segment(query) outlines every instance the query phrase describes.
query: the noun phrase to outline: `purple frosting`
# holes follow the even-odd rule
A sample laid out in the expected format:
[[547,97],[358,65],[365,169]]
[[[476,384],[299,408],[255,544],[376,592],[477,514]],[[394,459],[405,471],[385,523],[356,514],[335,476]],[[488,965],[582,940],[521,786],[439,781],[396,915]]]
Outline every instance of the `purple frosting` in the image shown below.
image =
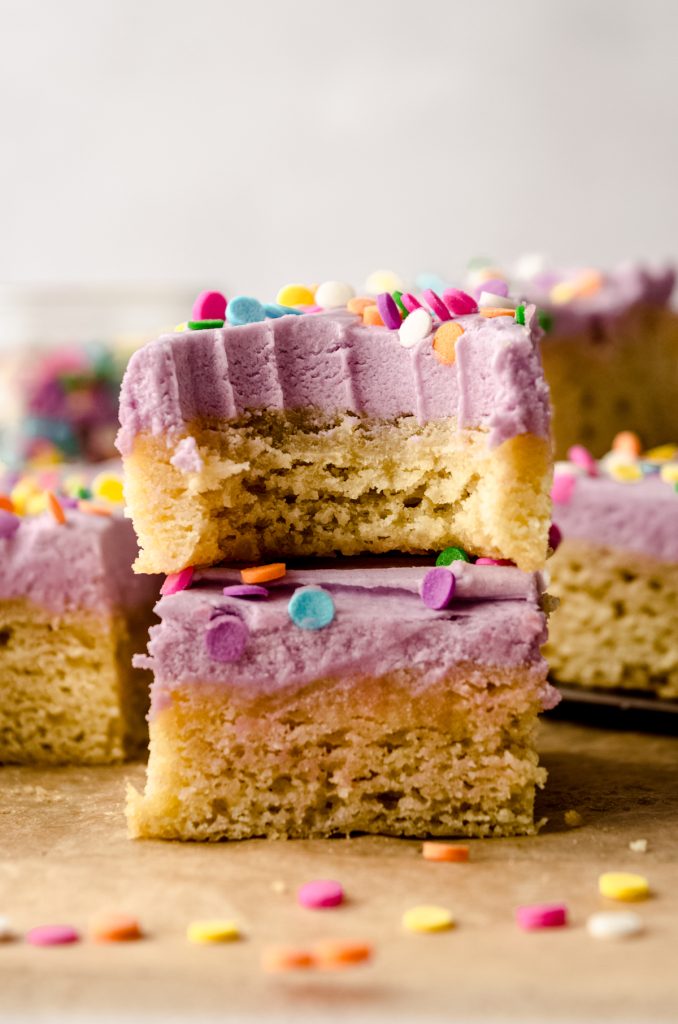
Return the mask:
[[[543,702],[552,704],[553,694],[545,682],[546,669],[539,649],[546,639],[545,617],[539,603],[543,582],[540,574],[528,574],[513,568],[484,568],[457,561],[445,571],[454,574],[457,584],[455,599],[447,609],[437,611],[426,608],[418,592],[430,567],[294,570],[272,585],[268,602],[244,602],[223,597],[222,585],[237,579],[237,573],[224,570],[207,570],[192,589],[161,599],[156,607],[162,623],[152,628],[147,656],[137,658],[135,663],[154,669],[153,705],[156,712],[167,704],[173,688],[189,684],[220,684],[247,691],[254,696],[300,686],[320,678],[376,677],[412,667],[417,671],[417,686],[427,687],[467,661],[508,668],[524,665],[544,676]],[[300,630],[289,620],[288,607],[290,596],[298,586],[320,586],[331,593],[336,611],[333,622],[323,630]],[[229,609],[235,611],[250,633],[241,658],[226,665],[213,660],[205,647],[205,634],[213,628],[213,613]]]
[[623,549],[650,557],[666,563],[678,562],[678,495],[672,486],[655,477],[650,476],[633,483],[620,482],[606,477],[575,476],[569,500],[554,505],[554,519],[561,531],[564,540],[579,540],[606,547]]
[[[491,447],[525,432],[547,438],[550,430],[549,392],[543,376],[538,341],[541,333],[534,320],[520,326],[511,317],[485,318],[475,313],[457,318],[465,332],[456,343],[456,363],[443,366],[434,355],[431,335],[408,349],[400,344],[397,332],[380,327],[366,327],[358,316],[343,310],[309,316],[288,316],[248,325],[162,336],[132,355],[121,389],[119,449],[125,456],[131,452],[136,434],[147,431],[176,445],[196,418],[235,419],[248,410],[317,408],[330,414],[352,412],[382,418],[415,415],[421,423],[453,417],[460,428],[477,427],[488,430]],[[180,450],[178,465],[195,465],[195,452]]]

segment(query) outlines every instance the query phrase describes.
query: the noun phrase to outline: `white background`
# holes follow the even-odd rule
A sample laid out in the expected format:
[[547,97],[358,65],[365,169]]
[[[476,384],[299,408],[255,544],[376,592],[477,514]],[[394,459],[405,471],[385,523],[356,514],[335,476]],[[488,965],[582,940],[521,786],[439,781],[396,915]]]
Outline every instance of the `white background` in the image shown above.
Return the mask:
[[557,261],[609,264],[633,256],[658,260],[677,256],[678,242],[678,0],[504,0],[381,2],[302,0],[264,3],[209,0],[0,0],[0,283],[161,283],[222,288],[270,299],[281,282],[339,277],[361,284],[369,270],[389,265],[408,277],[426,269],[456,277],[469,257],[483,253],[504,262],[525,251],[545,251]]

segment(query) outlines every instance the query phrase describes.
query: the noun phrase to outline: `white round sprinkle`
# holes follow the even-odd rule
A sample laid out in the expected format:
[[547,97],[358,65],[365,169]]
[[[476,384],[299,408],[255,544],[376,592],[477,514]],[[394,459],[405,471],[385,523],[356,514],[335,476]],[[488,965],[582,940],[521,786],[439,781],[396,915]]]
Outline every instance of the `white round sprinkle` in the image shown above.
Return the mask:
[[517,305],[516,300],[508,296],[499,295],[486,291],[481,291],[478,303],[479,308],[503,308],[511,310],[515,310]]
[[14,936],[9,920],[5,917],[0,916],[0,941],[10,941]]
[[519,280],[525,281],[529,281],[548,270],[548,263],[546,258],[543,254],[537,253],[526,254],[518,259],[513,268],[513,277]]
[[408,348],[413,346],[425,338],[431,333],[433,321],[429,312],[423,308],[417,308],[406,317],[399,329],[399,339],[401,345]]
[[384,269],[375,271],[369,275],[365,283],[365,290],[368,295],[378,295],[383,292],[387,291],[391,293],[396,290],[405,291],[406,287],[401,277],[393,271]]
[[639,915],[632,911],[610,911],[596,913],[590,916],[587,921],[587,929],[590,935],[597,939],[619,939],[629,937],[641,933],[644,929],[643,921]]
[[641,853],[646,853],[648,849],[648,839],[637,839],[629,842],[629,848],[632,852]]
[[559,460],[554,463],[554,475],[587,476],[586,472],[583,467],[576,463],[565,460]]
[[327,281],[318,286],[315,293],[315,301],[317,305],[325,309],[329,309],[338,308],[346,305],[349,300],[355,295],[354,289],[348,283],[337,281]]

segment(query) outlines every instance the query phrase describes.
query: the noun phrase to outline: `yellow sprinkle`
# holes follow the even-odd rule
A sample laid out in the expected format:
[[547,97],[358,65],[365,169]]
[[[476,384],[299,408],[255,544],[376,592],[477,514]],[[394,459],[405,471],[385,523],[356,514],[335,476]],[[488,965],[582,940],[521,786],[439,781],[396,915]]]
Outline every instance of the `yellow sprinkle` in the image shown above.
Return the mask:
[[40,489],[32,478],[28,477],[24,477],[17,482],[10,492],[10,496],[16,512],[19,515],[25,515],[27,502],[30,497],[40,493]]
[[25,515],[38,515],[47,510],[48,506],[48,499],[47,492],[45,491],[28,496],[25,502]]
[[187,928],[187,938],[189,942],[197,944],[204,944],[234,941],[240,939],[240,931],[236,922],[231,919],[213,919],[192,922]]
[[61,486],[64,492],[71,497],[77,497],[81,488],[87,487],[87,482],[85,476],[81,474],[67,474],[64,478]]
[[371,295],[378,295],[384,292],[392,292],[396,290],[405,291],[405,285],[401,277],[394,272],[389,270],[377,270],[370,274],[365,283],[365,291]]
[[636,464],[625,463],[620,461],[610,461],[607,466],[609,475],[614,479],[621,482],[632,482],[643,479],[643,474],[641,468]]
[[119,504],[123,503],[123,488],[122,479],[117,474],[102,472],[94,478],[91,485],[91,489],[94,496],[111,502]]
[[175,325],[174,330],[175,333],[182,333],[188,330],[188,322],[183,322]]
[[289,284],[282,287],[279,291],[276,297],[276,303],[286,306],[314,305],[314,291],[304,285],[298,284]]
[[666,483],[673,484],[678,483],[678,463],[670,463],[663,466],[660,471],[661,479]]
[[445,908],[433,905],[421,905],[412,908],[405,912],[402,919],[402,924],[405,929],[412,932],[422,933],[435,932],[447,930],[454,926],[454,918],[450,911]]
[[678,445],[674,444],[666,444],[651,449],[643,454],[643,458],[649,461],[656,462],[667,462],[674,458],[678,453]]
[[606,872],[599,877],[599,890],[602,895],[608,898],[623,901],[633,901],[642,900],[648,897],[650,892],[648,880],[644,877],[638,874],[622,872]]
[[603,283],[603,278],[599,271],[591,270],[580,273],[574,280],[558,282],[550,291],[550,299],[554,304],[563,305],[577,298],[589,296],[600,290]]

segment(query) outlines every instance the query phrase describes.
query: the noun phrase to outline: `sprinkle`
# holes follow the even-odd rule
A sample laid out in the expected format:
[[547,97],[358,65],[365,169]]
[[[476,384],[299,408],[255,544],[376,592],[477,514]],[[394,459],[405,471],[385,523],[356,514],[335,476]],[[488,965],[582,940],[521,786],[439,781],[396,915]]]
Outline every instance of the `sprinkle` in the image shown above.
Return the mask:
[[640,465],[613,461],[606,463],[606,469],[609,476],[619,482],[636,482],[644,478],[643,470]]
[[268,598],[269,592],[265,587],[252,584],[244,584],[242,585],[231,585],[224,587],[222,592],[224,596],[228,596],[236,598]]
[[595,270],[581,272],[575,279],[568,281],[563,281],[553,286],[550,292],[550,300],[557,305],[567,304],[575,299],[592,295],[599,291],[603,284],[603,278],[600,272]]
[[639,901],[647,898],[650,892],[648,880],[643,876],[628,872],[606,872],[599,877],[599,888],[600,894],[608,898],[623,901]]
[[8,539],[14,536],[20,525],[21,519],[12,512],[6,511],[4,508],[0,510],[0,539]]
[[426,289],[432,289],[440,293],[446,288],[446,281],[438,274],[434,272],[428,272],[424,271],[416,275],[415,282],[416,288],[422,292]]
[[595,913],[588,918],[586,925],[588,933],[595,939],[610,940],[627,938],[641,933],[644,929],[643,921],[639,915],[632,911],[609,911]]
[[480,557],[476,559],[475,564],[482,566],[515,566],[515,562],[509,559],[496,559],[488,557]]
[[629,848],[632,852],[641,853],[646,853],[648,849],[648,839],[638,839],[629,842]]
[[7,512],[14,513],[14,504],[9,496],[0,494],[0,510],[3,510]]
[[556,504],[567,504],[571,501],[576,482],[576,475],[567,473],[569,474],[559,474],[554,476],[551,493],[552,501]]
[[0,942],[8,942],[14,939],[15,936],[8,918],[0,915]]
[[304,586],[297,589],[292,596],[288,604],[288,613],[294,624],[302,629],[316,630],[326,627],[333,621],[335,614],[334,602],[330,594],[321,587],[313,586]]
[[466,292],[455,288],[450,288],[443,292],[443,300],[450,311],[453,315],[458,316],[472,314],[478,312],[478,306],[476,300]]
[[288,315],[302,315],[302,310],[292,307],[284,306],[277,303],[264,303],[263,307],[267,318],[276,319]]
[[267,318],[263,305],[256,299],[248,296],[237,296],[228,303],[226,314],[229,323],[236,326],[263,321]]
[[468,862],[469,858],[469,847],[464,845],[456,845],[447,843],[427,841],[422,844],[422,854],[424,859],[433,862],[460,863]]
[[405,912],[402,919],[402,924],[405,929],[412,932],[421,933],[437,932],[447,930],[454,926],[454,919],[452,914],[448,909],[433,905],[418,905]]
[[515,312],[515,322],[521,325],[525,325],[525,304],[521,303],[516,307]]
[[349,299],[346,305],[349,312],[362,316],[364,309],[369,306],[374,306],[375,302],[373,297],[360,296]]
[[518,907],[515,912],[516,923],[522,930],[527,931],[539,930],[544,928],[561,927],[567,925],[567,907],[563,904],[532,904]]
[[315,297],[314,292],[304,285],[298,284],[289,284],[282,287],[279,291],[276,297],[276,302],[281,305],[286,306],[313,305],[315,301]]
[[27,942],[32,945],[37,946],[48,946],[68,944],[78,942],[80,938],[78,931],[70,925],[45,925],[33,928],[25,936]]
[[478,303],[481,314],[486,309],[502,309],[508,311],[513,315],[515,315],[516,301],[500,293],[483,290],[480,294]]
[[565,810],[564,817],[564,822],[567,827],[572,828],[580,827],[583,823],[582,815],[575,809]]
[[588,476],[594,477],[598,475],[598,468],[596,460],[588,449],[581,445],[575,445],[569,448],[567,455],[569,460],[576,465],[580,466],[585,471]]
[[482,317],[489,318],[494,318],[506,316],[510,316],[513,317],[514,313],[513,308],[486,307],[479,310]]
[[448,607],[454,596],[456,585],[456,578],[449,568],[441,566],[429,570],[424,577],[420,586],[420,595],[423,602],[427,607],[437,611]]
[[669,463],[662,466],[660,470],[660,476],[663,482],[670,484],[674,484],[678,483],[678,463]]
[[331,969],[341,968],[363,963],[371,959],[373,954],[373,945],[366,941],[357,940],[325,939],[314,944],[311,951],[315,967]]
[[241,658],[246,648],[249,637],[249,631],[245,623],[237,614],[231,613],[231,609],[216,609],[217,614],[209,621],[204,639],[206,649],[210,658],[221,663],[229,663],[237,661]]
[[634,431],[623,431],[616,434],[612,442],[612,451],[626,454],[636,459],[641,453],[642,445],[639,437]]
[[66,524],[66,517],[62,506],[53,491],[47,491],[47,502],[49,510],[57,524],[62,525]]
[[430,335],[432,328],[432,319],[428,311],[423,308],[419,308],[410,313],[400,326],[398,331],[400,344],[407,349],[417,344]]
[[644,459],[655,462],[667,462],[678,456],[678,445],[674,444],[667,444],[650,449],[644,453]]
[[[483,306],[482,298],[483,294],[488,293],[498,298],[507,298],[509,293],[508,284],[503,278],[490,278],[482,281],[482,289],[479,298],[479,306]],[[485,303],[487,306],[489,303]]]
[[194,568],[190,566],[178,572],[167,575],[161,587],[160,592],[161,596],[168,596],[179,592],[189,587],[193,579],[194,573]]
[[551,314],[543,310],[539,309],[537,311],[537,320],[541,328],[545,333],[549,333],[553,329],[554,320]]
[[422,308],[421,304],[413,294],[406,292],[401,293],[401,301],[406,310],[410,313],[417,309]]
[[340,883],[332,880],[315,880],[302,885],[297,892],[297,900],[300,905],[308,909],[324,909],[338,906],[344,902],[344,892]]
[[175,325],[174,329],[174,333],[185,333],[188,329],[188,322],[182,322]]
[[393,300],[396,304],[401,315],[404,320],[408,315],[410,311],[405,305],[402,300],[403,293],[401,291],[397,290],[392,293]]
[[433,341],[433,349],[435,357],[439,362],[445,365],[451,365],[455,363],[456,359],[456,344],[458,340],[464,332],[463,326],[456,322],[445,322],[436,330]]
[[451,314],[447,307],[437,293],[431,289],[427,289],[423,291],[423,297],[428,304],[434,314],[442,321],[446,321],[450,320]]
[[382,292],[377,297],[376,304],[384,324],[389,329],[396,330],[401,326],[402,318],[397,306],[390,293],[386,292]]
[[456,561],[470,562],[470,557],[464,549],[452,546],[445,549],[439,554],[436,560],[436,566],[447,566]]
[[325,309],[331,309],[344,307],[355,294],[354,290],[350,284],[338,281],[327,281],[318,286],[314,298],[315,304]]
[[562,542],[562,534],[560,528],[554,523],[552,523],[549,529],[548,538],[548,547],[554,554],[557,550]]
[[191,331],[195,331],[213,329],[218,329],[224,326],[224,319],[206,319],[204,320],[192,320],[188,321],[188,329]]
[[364,307],[362,315],[363,323],[368,326],[385,326],[385,325],[376,303],[368,306]]
[[237,922],[231,919],[209,919],[195,921],[189,924],[186,935],[188,941],[194,944],[207,944],[237,941],[242,936]]
[[300,969],[305,969],[314,966],[314,957],[308,949],[285,945],[273,945],[265,947],[262,951],[261,960],[261,969],[268,973],[277,973]]
[[392,292],[396,290],[404,291],[405,287],[404,283],[400,277],[395,272],[388,270],[377,270],[370,274],[365,284],[365,291],[370,294],[377,295],[382,292]]
[[90,489],[86,486],[78,487],[76,493],[74,497],[77,499],[81,499],[88,500],[92,498],[92,493]]
[[226,297],[219,291],[201,291],[193,303],[191,320],[194,322],[213,320],[224,320],[226,315],[227,301]]
[[[117,504],[123,503],[123,483],[121,478],[117,474],[101,472],[92,480],[91,491],[94,496]],[[91,497],[91,494],[79,494],[78,497]]]
[[286,573],[286,567],[285,563],[271,563],[266,565],[246,568],[241,571],[241,579],[244,584],[259,584],[276,580],[284,577]]
[[95,916],[90,923],[89,932],[90,938],[96,942],[114,942],[138,940],[143,936],[138,920],[132,915],[120,913],[106,913]]
[[105,517],[110,517],[114,514],[109,507],[86,500],[81,500],[77,502],[77,507],[80,512],[87,514]]
[[[49,506],[48,495],[46,491],[42,491],[28,496],[25,501],[24,514],[29,515],[37,515],[48,510]],[[64,507],[62,502],[62,508]]]

